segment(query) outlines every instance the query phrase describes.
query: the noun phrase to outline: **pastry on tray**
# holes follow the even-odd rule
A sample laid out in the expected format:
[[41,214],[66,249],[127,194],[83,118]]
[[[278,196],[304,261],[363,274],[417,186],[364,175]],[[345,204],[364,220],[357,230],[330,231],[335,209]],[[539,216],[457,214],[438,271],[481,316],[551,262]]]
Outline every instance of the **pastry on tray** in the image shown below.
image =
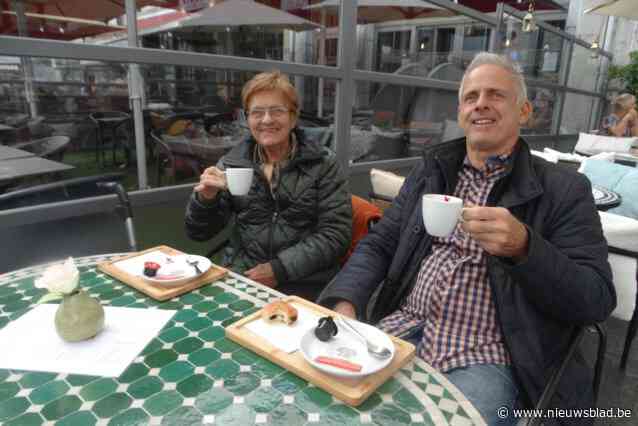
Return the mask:
[[282,300],[277,300],[266,305],[262,310],[261,317],[265,320],[276,322],[283,322],[284,324],[291,325],[297,320],[298,314],[297,310],[290,304]]

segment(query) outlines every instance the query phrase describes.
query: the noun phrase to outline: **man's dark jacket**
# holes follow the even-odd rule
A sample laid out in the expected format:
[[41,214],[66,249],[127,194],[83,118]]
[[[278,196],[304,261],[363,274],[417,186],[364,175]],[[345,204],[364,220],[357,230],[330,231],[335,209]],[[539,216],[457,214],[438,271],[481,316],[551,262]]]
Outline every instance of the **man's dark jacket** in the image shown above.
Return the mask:
[[280,177],[272,193],[265,176],[253,157],[256,141],[250,137],[235,147],[219,161],[218,167],[222,169],[233,167],[253,167],[255,172],[251,190],[246,196],[235,197],[224,191],[220,191],[212,203],[202,203],[194,193],[186,210],[185,224],[188,236],[194,240],[203,241],[209,239],[226,227],[233,215],[235,220],[225,261],[238,271],[246,270],[260,263],[268,262],[272,265],[280,290],[306,296],[316,296],[338,271],[339,261],[350,245],[352,222],[351,196],[347,188],[347,182],[335,158],[322,149],[320,145],[307,139],[301,130],[295,130],[297,143],[296,154],[280,171]]
[[[527,226],[529,237],[528,258],[515,265],[511,260],[489,255],[487,261],[490,286],[505,344],[511,355],[513,369],[521,391],[521,402],[526,406],[536,405],[550,376],[564,357],[570,338],[576,327],[605,320],[617,304],[610,267],[607,260],[607,246],[587,178],[577,172],[532,156],[526,143],[520,140],[515,149],[511,173],[497,182],[488,197],[487,205],[504,207]],[[346,265],[321,295],[319,303],[331,306],[339,299],[346,299],[355,305],[358,316],[365,316],[366,306],[378,284],[382,283],[369,319],[375,322],[396,310],[410,292],[423,259],[430,251],[432,238],[424,232],[421,208],[422,195],[428,193],[453,193],[466,153],[465,138],[428,147],[424,152],[424,159],[411,173],[391,207],[386,210],[382,219],[360,243]],[[577,353],[565,372],[551,406],[558,408],[573,407],[592,408],[592,375],[581,354]]]

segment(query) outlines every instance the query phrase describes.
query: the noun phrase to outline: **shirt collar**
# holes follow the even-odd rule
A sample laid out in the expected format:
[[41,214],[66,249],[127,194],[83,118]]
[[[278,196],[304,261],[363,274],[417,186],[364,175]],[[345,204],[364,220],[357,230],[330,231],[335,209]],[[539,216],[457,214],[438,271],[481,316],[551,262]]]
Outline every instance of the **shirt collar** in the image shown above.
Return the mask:
[[464,167],[470,168],[473,171],[485,174],[487,176],[493,175],[494,173],[503,172],[510,173],[513,163],[513,152],[511,152],[506,154],[496,155],[488,157],[485,163],[485,170],[480,170],[474,167],[470,161],[468,156],[466,155],[464,159]]

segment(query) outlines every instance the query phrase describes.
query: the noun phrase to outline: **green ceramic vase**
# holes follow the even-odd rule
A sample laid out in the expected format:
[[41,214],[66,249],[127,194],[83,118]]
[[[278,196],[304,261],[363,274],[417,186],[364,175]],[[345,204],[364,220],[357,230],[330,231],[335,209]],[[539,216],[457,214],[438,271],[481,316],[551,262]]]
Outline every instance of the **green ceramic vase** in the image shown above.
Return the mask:
[[80,290],[64,297],[56,312],[55,319],[55,324],[56,330],[60,337],[66,341],[71,342],[75,342],[85,340],[93,337],[99,333],[104,327],[104,310],[100,303],[83,291]]

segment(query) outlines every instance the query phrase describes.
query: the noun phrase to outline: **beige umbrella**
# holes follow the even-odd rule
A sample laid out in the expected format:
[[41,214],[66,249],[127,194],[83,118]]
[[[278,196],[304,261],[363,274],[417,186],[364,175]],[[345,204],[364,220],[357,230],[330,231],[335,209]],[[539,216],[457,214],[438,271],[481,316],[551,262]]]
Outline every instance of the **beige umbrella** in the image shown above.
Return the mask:
[[585,10],[585,13],[591,13],[612,16],[623,17],[638,21],[638,1],[634,0],[608,0],[597,6]]
[[232,27],[245,26],[258,26],[264,29],[288,29],[296,31],[310,30],[320,28],[319,25],[281,10],[273,8],[251,0],[227,0],[207,8],[180,22],[179,27],[185,29],[201,28],[218,29],[225,30]]

